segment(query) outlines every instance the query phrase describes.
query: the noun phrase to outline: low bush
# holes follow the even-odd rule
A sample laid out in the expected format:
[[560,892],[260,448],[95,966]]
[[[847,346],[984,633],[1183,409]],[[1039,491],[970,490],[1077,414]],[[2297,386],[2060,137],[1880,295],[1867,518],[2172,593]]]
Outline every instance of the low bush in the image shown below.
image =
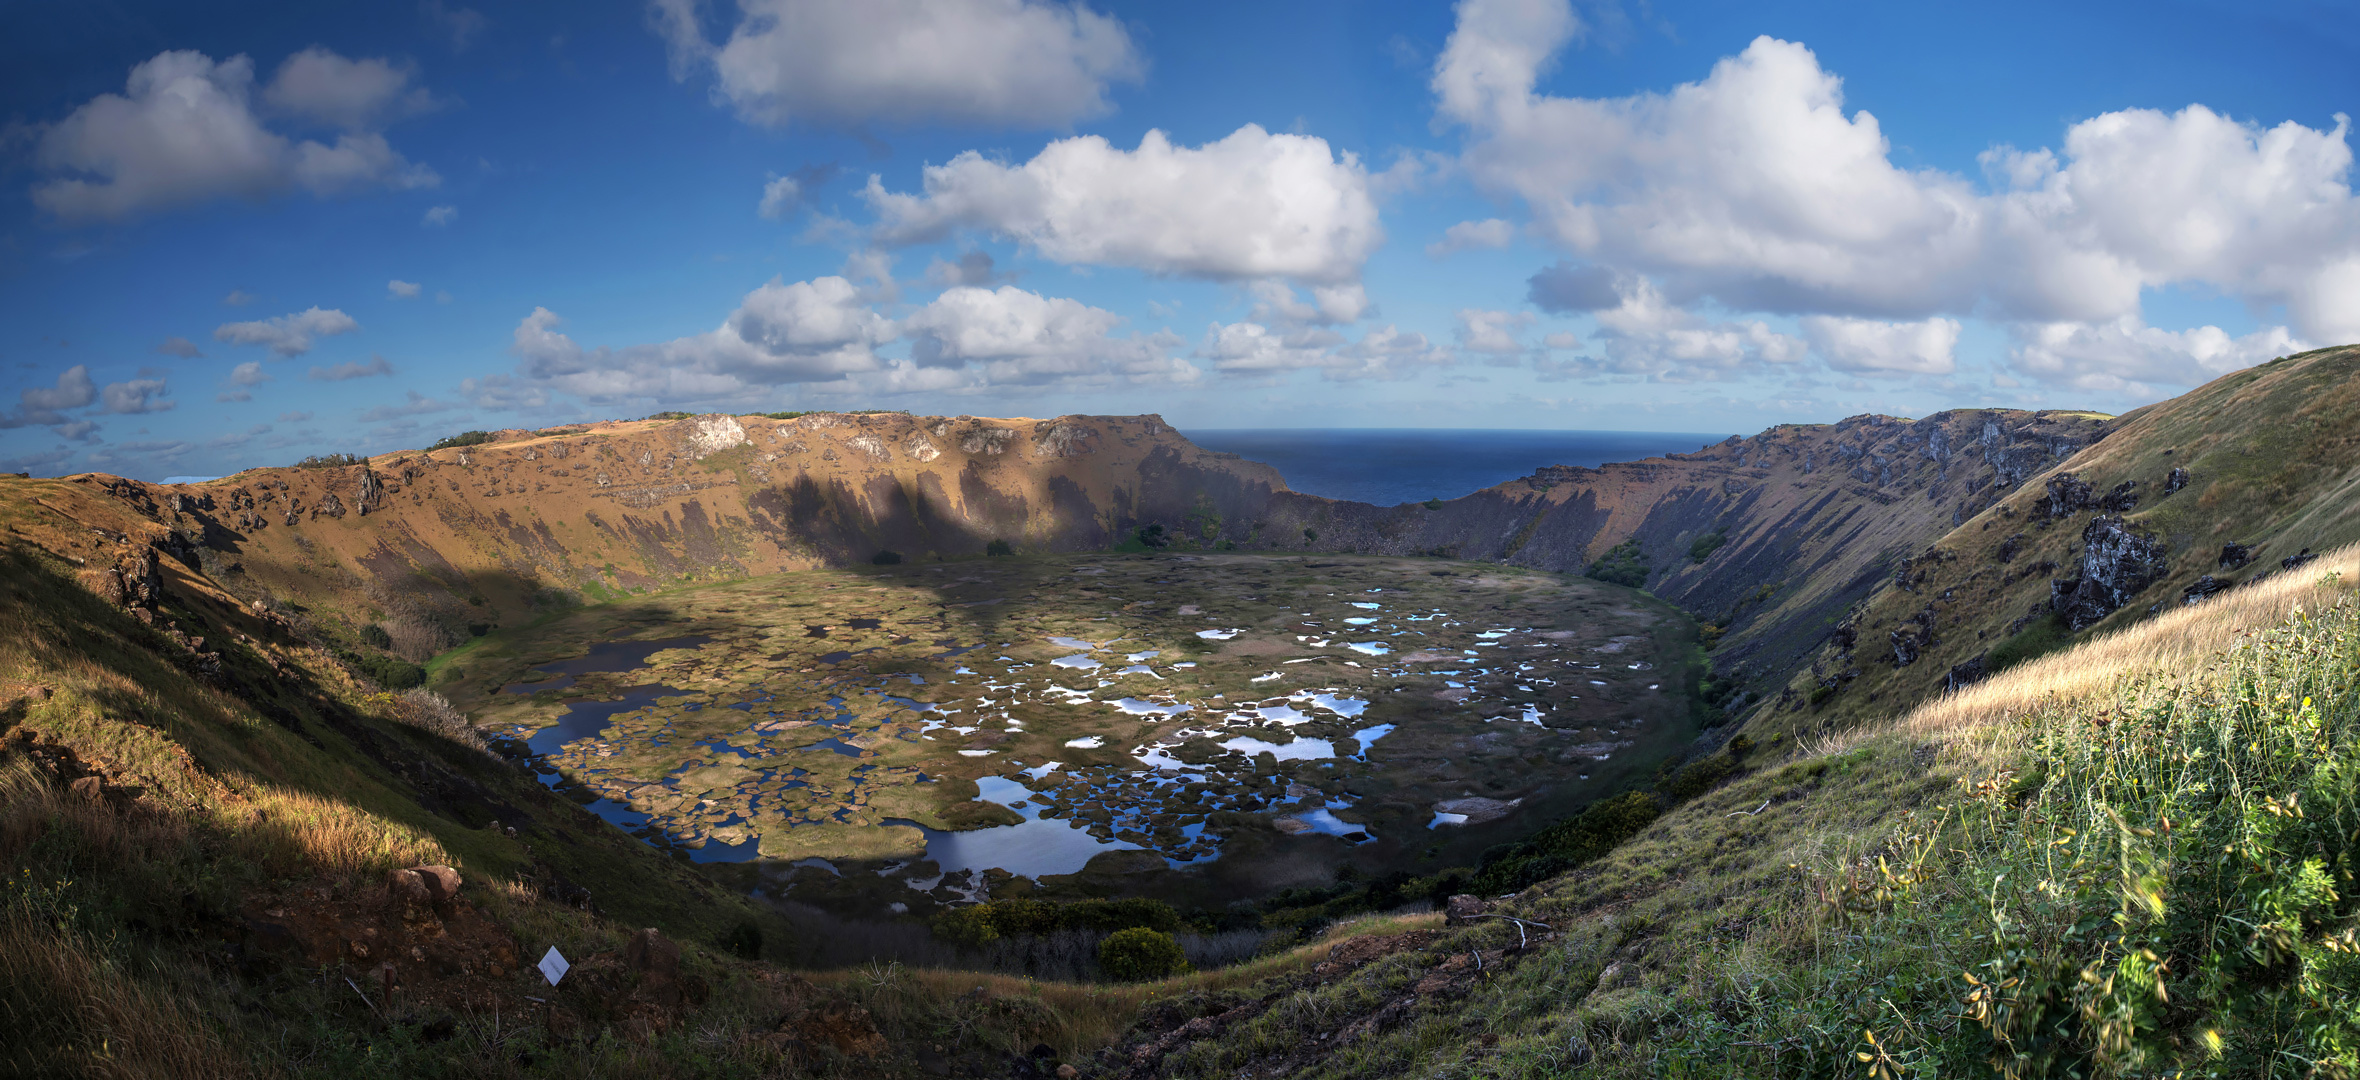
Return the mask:
[[310,469],[317,468],[346,467],[365,463],[366,459],[349,453],[330,453],[332,454],[308,456],[297,462],[294,467]]
[[1154,980],[1184,973],[1190,968],[1183,950],[1170,933],[1141,927],[1136,927],[1111,933],[1099,946],[1098,955],[1101,968],[1110,979],[1129,982]]
[[903,556],[891,550],[879,550],[870,561],[876,565],[899,565],[903,560]]
[[1722,529],[1715,529],[1699,536],[1692,542],[1689,553],[1692,562],[1701,564],[1726,543],[1727,537]]
[[987,556],[997,557],[1012,556],[1014,552],[1012,545],[1004,539],[994,539],[987,543],[985,550]]
[[459,448],[480,445],[494,441],[496,437],[493,433],[479,430],[472,430],[438,440],[426,448],[428,452],[449,448]]
[[1599,559],[1591,563],[1585,572],[1585,577],[1631,588],[1644,588],[1651,570],[1636,538],[1627,540],[1610,549]]

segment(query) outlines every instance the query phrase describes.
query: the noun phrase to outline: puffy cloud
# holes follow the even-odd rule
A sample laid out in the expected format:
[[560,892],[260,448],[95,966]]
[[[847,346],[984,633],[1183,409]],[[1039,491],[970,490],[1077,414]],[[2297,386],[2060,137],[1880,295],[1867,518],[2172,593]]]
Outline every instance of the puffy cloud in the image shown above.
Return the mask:
[[258,297],[253,294],[240,290],[233,289],[230,293],[225,296],[222,302],[228,306],[246,306],[256,301]]
[[432,110],[438,104],[426,89],[409,85],[415,69],[377,58],[350,59],[315,45],[284,60],[262,97],[264,102],[279,112],[350,131],[372,130],[394,120]]
[[[429,168],[406,161],[377,132],[348,127],[332,145],[312,140],[294,141],[265,127],[252,109],[253,64],[242,55],[217,63],[203,53],[185,50],[162,53],[132,69],[124,94],[101,94],[42,132],[33,157],[38,168],[55,176],[32,186],[35,205],[67,222],[118,220],[155,210],[226,197],[259,199],[296,187],[323,196],[374,187],[402,189],[434,186],[440,178]],[[292,58],[264,97],[278,96],[315,118],[355,116],[368,97],[342,86],[321,64],[326,60],[355,65],[321,49]]]
[[758,216],[766,220],[778,221],[786,218],[800,205],[802,198],[802,188],[799,180],[790,176],[775,176],[766,183],[757,208]]
[[[2344,119],[2324,130],[2287,122],[2265,130],[2193,105],[2173,113],[2137,109],[2101,114],[2070,126],[2059,150],[1998,149],[1984,155],[1985,187],[1947,171],[1898,167],[1876,116],[1846,109],[1840,81],[1804,45],[1763,37],[1717,64],[1702,81],[1612,100],[1556,97],[1535,92],[1539,72],[1586,29],[1564,0],[1468,0],[1432,78],[1440,117],[1469,131],[1462,164],[1479,187],[1520,199],[1533,213],[1535,232],[1562,249],[1614,274],[1646,273],[1682,302],[1708,296],[1733,309],[1908,320],[1975,315],[2041,325],[2070,322],[2105,328],[2138,313],[2142,289],[2199,282],[2259,306],[2284,305],[2301,335],[2335,341],[2360,338],[2360,211],[2348,183],[2351,158]],[[1532,280],[1534,301],[1558,310],[1596,310],[1605,275],[1561,264]]]
[[2151,394],[2153,384],[2194,385],[2244,367],[2312,348],[2282,327],[2268,327],[2237,338],[2212,325],[2176,332],[2151,328],[2132,315],[2097,324],[2065,322],[2021,325],[2011,329],[2016,339],[2010,353],[2011,369],[2048,383],[2089,391]]
[[0,429],[34,426],[54,426],[68,424],[68,419],[62,414],[62,410],[87,407],[97,400],[98,390],[85,365],[76,365],[61,372],[51,387],[32,387],[21,390],[18,408],[0,415]]
[[650,21],[668,45],[675,79],[710,63],[717,77],[716,93],[750,123],[777,128],[798,121],[854,126],[870,122],[981,124],[999,126],[1059,126],[1109,111],[1109,85],[1139,79],[1145,69],[1121,23],[1082,5],[1013,0],[880,0],[855,5],[812,0],[739,0],[740,20],[719,47],[708,42],[700,25],[698,0],[653,0]]
[[1066,384],[1132,382],[1191,382],[1202,374],[1195,366],[1169,353],[1180,341],[1169,335],[1115,337],[1111,332],[1123,321],[1121,316],[1071,299],[1046,297],[1008,285],[997,288],[953,287],[903,321],[903,333],[911,339],[911,360],[923,367],[970,367],[978,379],[996,385],[1029,384],[1055,380]]
[[154,351],[160,354],[178,357],[183,359],[198,358],[204,355],[196,346],[185,337],[172,336],[156,346]]
[[1837,316],[1807,316],[1800,320],[1800,329],[1814,351],[1836,370],[1857,373],[1894,374],[1949,374],[1955,370],[1954,350],[1962,327],[1958,321],[1940,317],[1914,322],[1892,322]]
[[1279,332],[1256,322],[1212,324],[1197,354],[1213,361],[1216,370],[1226,374],[1269,375],[1298,370],[1317,370],[1329,381],[1401,378],[1425,368],[1447,365],[1455,360],[1449,349],[1434,345],[1421,334],[1401,331],[1391,325],[1368,332],[1359,340],[1345,345],[1333,331],[1317,330]]
[[872,310],[851,281],[831,276],[787,284],[777,278],[749,293],[718,329],[660,344],[585,351],[556,328],[562,320],[554,313],[538,307],[517,326],[512,347],[524,377],[590,400],[650,397],[678,401],[725,397],[758,387],[829,379],[878,367],[875,347],[895,338],[893,322]]
[[423,226],[437,228],[446,227],[458,217],[458,209],[451,205],[437,205],[430,208],[423,213],[421,220]]
[[123,382],[107,384],[100,392],[100,399],[105,412],[119,414],[136,414],[167,411],[175,407],[175,402],[162,399],[169,389],[162,379],[135,379]]
[[1439,258],[1464,250],[1506,248],[1514,239],[1514,227],[1504,220],[1495,218],[1478,221],[1460,222],[1447,228],[1442,239],[1426,246],[1426,254],[1430,257]]
[[249,361],[235,365],[229,377],[232,388],[218,393],[215,399],[217,403],[252,401],[252,393],[250,388],[272,380],[271,376],[264,371],[261,362]]
[[333,367],[323,367],[315,366],[310,369],[307,377],[314,381],[341,381],[374,376],[389,376],[393,374],[392,366],[380,355],[373,355],[367,363],[348,361]]
[[1459,348],[1465,351],[1505,356],[1517,355],[1526,351],[1526,345],[1516,336],[1535,321],[1535,316],[1528,312],[1512,312],[1462,308],[1457,314],[1456,336]]
[[357,321],[338,309],[322,309],[315,306],[305,311],[263,320],[223,324],[214,331],[215,340],[230,344],[267,346],[279,357],[292,357],[310,351],[316,338],[339,335],[360,330]]
[[1333,152],[1322,138],[1269,132],[1250,124],[1222,139],[1199,147],[1176,146],[1160,131],[1149,130],[1136,150],[1121,150],[1096,135],[1057,140],[1023,165],[1002,165],[971,151],[924,171],[922,194],[889,193],[874,175],[863,194],[878,213],[877,236],[888,244],[936,241],[959,227],[983,230],[1015,240],[1060,263],[1134,267],[1152,273],[1230,281],[1280,277],[1326,287],[1352,284],[1383,236],[1367,173],[1354,154]]
[[546,389],[525,382],[513,376],[500,374],[477,378],[462,379],[459,390],[475,408],[495,410],[535,409],[545,407],[549,402],[549,395]]
[[1596,340],[1606,357],[1553,363],[1543,370],[1558,373],[1580,370],[1677,382],[1711,381],[1751,374],[1765,364],[1788,365],[1806,357],[1806,342],[1776,331],[1760,320],[1713,322],[1670,303],[1656,286],[1642,277],[1623,282],[1620,305],[1596,313],[1598,329]]
[[397,299],[417,298],[422,293],[422,285],[415,283],[394,279],[389,281],[387,286],[389,297]]
[[1313,286],[1309,303],[1299,299],[1294,290],[1281,281],[1261,280],[1250,283],[1248,291],[1256,301],[1247,321],[1279,325],[1290,329],[1358,321],[1371,307],[1364,286],[1358,282]]

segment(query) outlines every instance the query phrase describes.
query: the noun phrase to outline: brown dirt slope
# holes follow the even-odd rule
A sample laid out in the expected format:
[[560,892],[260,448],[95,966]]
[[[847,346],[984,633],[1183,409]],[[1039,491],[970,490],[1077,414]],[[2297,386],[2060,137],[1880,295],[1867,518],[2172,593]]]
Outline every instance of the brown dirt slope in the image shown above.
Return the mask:
[[2306,554],[2360,540],[2360,347],[2341,347],[2292,356],[2225,376],[2185,395],[2132,412],[2114,422],[2107,437],[2025,483],[1891,568],[1876,594],[1837,630],[1792,682],[1769,720],[1779,729],[1838,727],[1894,711],[1984,677],[2003,664],[2082,637],[2101,635],[2274,573],[2301,572]]

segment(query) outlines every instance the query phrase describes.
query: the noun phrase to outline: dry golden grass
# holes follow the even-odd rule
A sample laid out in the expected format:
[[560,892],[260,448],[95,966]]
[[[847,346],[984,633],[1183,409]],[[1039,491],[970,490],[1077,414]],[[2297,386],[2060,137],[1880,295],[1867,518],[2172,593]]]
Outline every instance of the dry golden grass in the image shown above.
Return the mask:
[[2360,581],[2360,544],[2325,552],[2313,563],[2190,606],[2177,608],[2124,629],[2027,662],[1960,691],[1925,702],[1901,721],[1900,730],[1922,735],[1959,732],[2019,716],[2042,706],[2069,703],[2111,690],[2123,677],[2143,672],[2185,672],[2226,651],[2252,633],[2276,625],[2296,610],[2323,611],[2348,596]]

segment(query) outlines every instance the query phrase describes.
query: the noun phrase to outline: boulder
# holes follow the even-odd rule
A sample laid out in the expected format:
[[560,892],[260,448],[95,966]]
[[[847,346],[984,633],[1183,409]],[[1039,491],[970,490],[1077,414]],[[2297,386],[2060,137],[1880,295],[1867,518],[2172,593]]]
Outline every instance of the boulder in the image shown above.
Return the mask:
[[462,879],[455,869],[445,865],[429,864],[410,868],[411,872],[418,874],[429,891],[433,902],[440,904],[456,899]]

